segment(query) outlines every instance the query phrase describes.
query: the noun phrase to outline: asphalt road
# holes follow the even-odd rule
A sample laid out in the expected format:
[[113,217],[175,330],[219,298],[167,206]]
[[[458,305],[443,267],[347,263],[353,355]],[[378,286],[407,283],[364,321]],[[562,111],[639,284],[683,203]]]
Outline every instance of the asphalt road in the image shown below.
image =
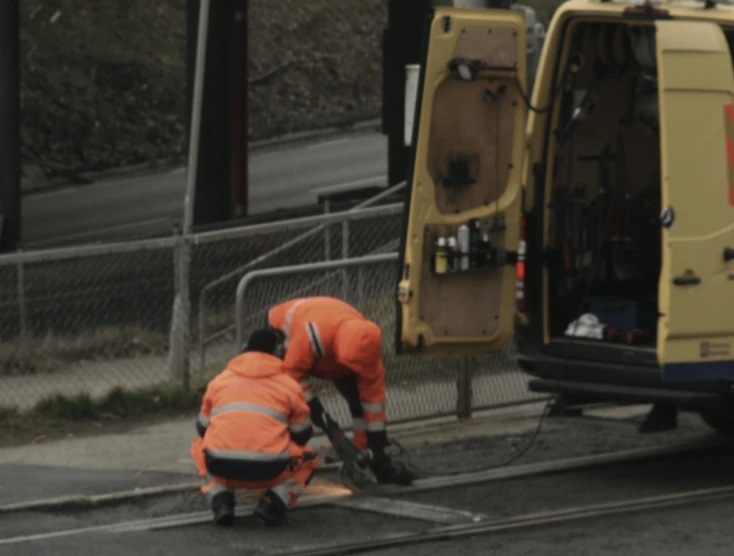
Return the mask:
[[[178,170],[99,182],[88,186],[73,187],[25,196],[22,205],[22,242],[25,249],[101,241],[109,241],[171,233],[173,224],[181,220],[185,187],[185,171]],[[313,143],[292,145],[251,154],[249,203],[251,215],[315,203],[320,190],[325,188],[344,189],[386,183],[387,147],[386,137],[376,132],[343,135]]]

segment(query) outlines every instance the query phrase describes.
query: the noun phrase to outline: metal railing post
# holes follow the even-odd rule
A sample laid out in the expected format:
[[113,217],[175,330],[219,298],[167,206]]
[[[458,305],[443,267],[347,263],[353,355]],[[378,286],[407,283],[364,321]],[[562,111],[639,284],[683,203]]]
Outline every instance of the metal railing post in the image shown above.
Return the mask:
[[[24,264],[22,259],[18,259],[17,266],[17,285],[18,305],[19,317],[20,337],[25,337],[27,330],[25,297],[24,265]],[[18,254],[21,254],[22,250],[21,249],[17,249]]]
[[472,398],[473,394],[472,381],[472,359],[467,356],[462,356],[459,361],[459,366],[457,378],[457,418],[461,420],[470,419],[472,414]]
[[[330,260],[331,248],[331,240],[330,225],[325,225],[324,240],[325,259],[326,261]],[[330,201],[327,199],[325,199],[324,204],[324,214],[328,214],[330,211]]]
[[168,360],[168,367],[171,378],[179,381],[184,391],[190,391],[190,356],[191,340],[190,319],[191,307],[190,303],[189,276],[191,249],[187,236],[181,234],[177,226],[177,241],[174,246],[174,276],[175,292],[171,322],[170,341]]
[[[345,220],[342,224],[342,260],[345,260],[349,258],[349,222]],[[346,268],[341,270],[342,276],[342,299],[347,300],[349,292],[349,277]]]

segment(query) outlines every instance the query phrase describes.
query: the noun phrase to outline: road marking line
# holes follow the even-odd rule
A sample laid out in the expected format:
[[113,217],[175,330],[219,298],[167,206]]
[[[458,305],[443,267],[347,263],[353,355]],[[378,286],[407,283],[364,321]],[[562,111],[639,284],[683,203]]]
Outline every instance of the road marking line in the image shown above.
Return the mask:
[[431,505],[408,501],[391,499],[379,497],[371,497],[367,498],[348,498],[334,501],[331,505],[352,509],[400,517],[439,523],[454,523],[468,521],[477,522],[487,518],[487,515],[475,513],[468,511],[455,509],[443,506]]
[[374,176],[346,182],[331,185],[323,186],[309,190],[309,193],[316,194],[320,194],[344,190],[354,186],[367,185],[386,186],[387,179],[387,175],[377,175],[379,176]]
[[347,137],[343,138],[312,144],[307,145],[301,148],[307,150],[312,150],[334,145],[341,144],[353,141],[355,139],[352,137]]

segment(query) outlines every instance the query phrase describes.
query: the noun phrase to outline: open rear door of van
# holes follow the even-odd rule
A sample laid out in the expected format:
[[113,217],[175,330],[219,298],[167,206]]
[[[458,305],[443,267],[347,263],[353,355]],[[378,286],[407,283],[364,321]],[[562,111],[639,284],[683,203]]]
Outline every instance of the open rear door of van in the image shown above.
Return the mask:
[[[411,188],[402,248],[402,264],[398,287],[397,350],[401,352],[446,353],[473,353],[497,351],[507,345],[513,335],[517,252],[520,229],[521,185],[527,109],[523,100],[526,89],[526,31],[523,13],[507,10],[445,9],[436,9],[430,24],[427,52],[421,71],[413,146],[413,163],[409,179]],[[461,250],[467,230],[472,235],[468,254]],[[451,248],[455,239],[458,250]]]
[[734,79],[730,52],[724,34],[717,24],[705,22],[658,21],[656,42],[659,84],[662,180],[662,266],[660,279],[657,353],[664,381],[734,380],[734,188]]

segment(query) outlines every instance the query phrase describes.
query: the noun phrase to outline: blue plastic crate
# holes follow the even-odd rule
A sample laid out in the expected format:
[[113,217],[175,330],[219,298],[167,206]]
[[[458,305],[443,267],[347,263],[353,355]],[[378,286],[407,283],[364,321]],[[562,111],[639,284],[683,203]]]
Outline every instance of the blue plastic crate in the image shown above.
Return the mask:
[[626,331],[637,329],[648,330],[656,329],[657,323],[657,299],[635,300],[606,297],[589,299],[589,312],[595,315],[601,323],[613,327],[618,327]]

